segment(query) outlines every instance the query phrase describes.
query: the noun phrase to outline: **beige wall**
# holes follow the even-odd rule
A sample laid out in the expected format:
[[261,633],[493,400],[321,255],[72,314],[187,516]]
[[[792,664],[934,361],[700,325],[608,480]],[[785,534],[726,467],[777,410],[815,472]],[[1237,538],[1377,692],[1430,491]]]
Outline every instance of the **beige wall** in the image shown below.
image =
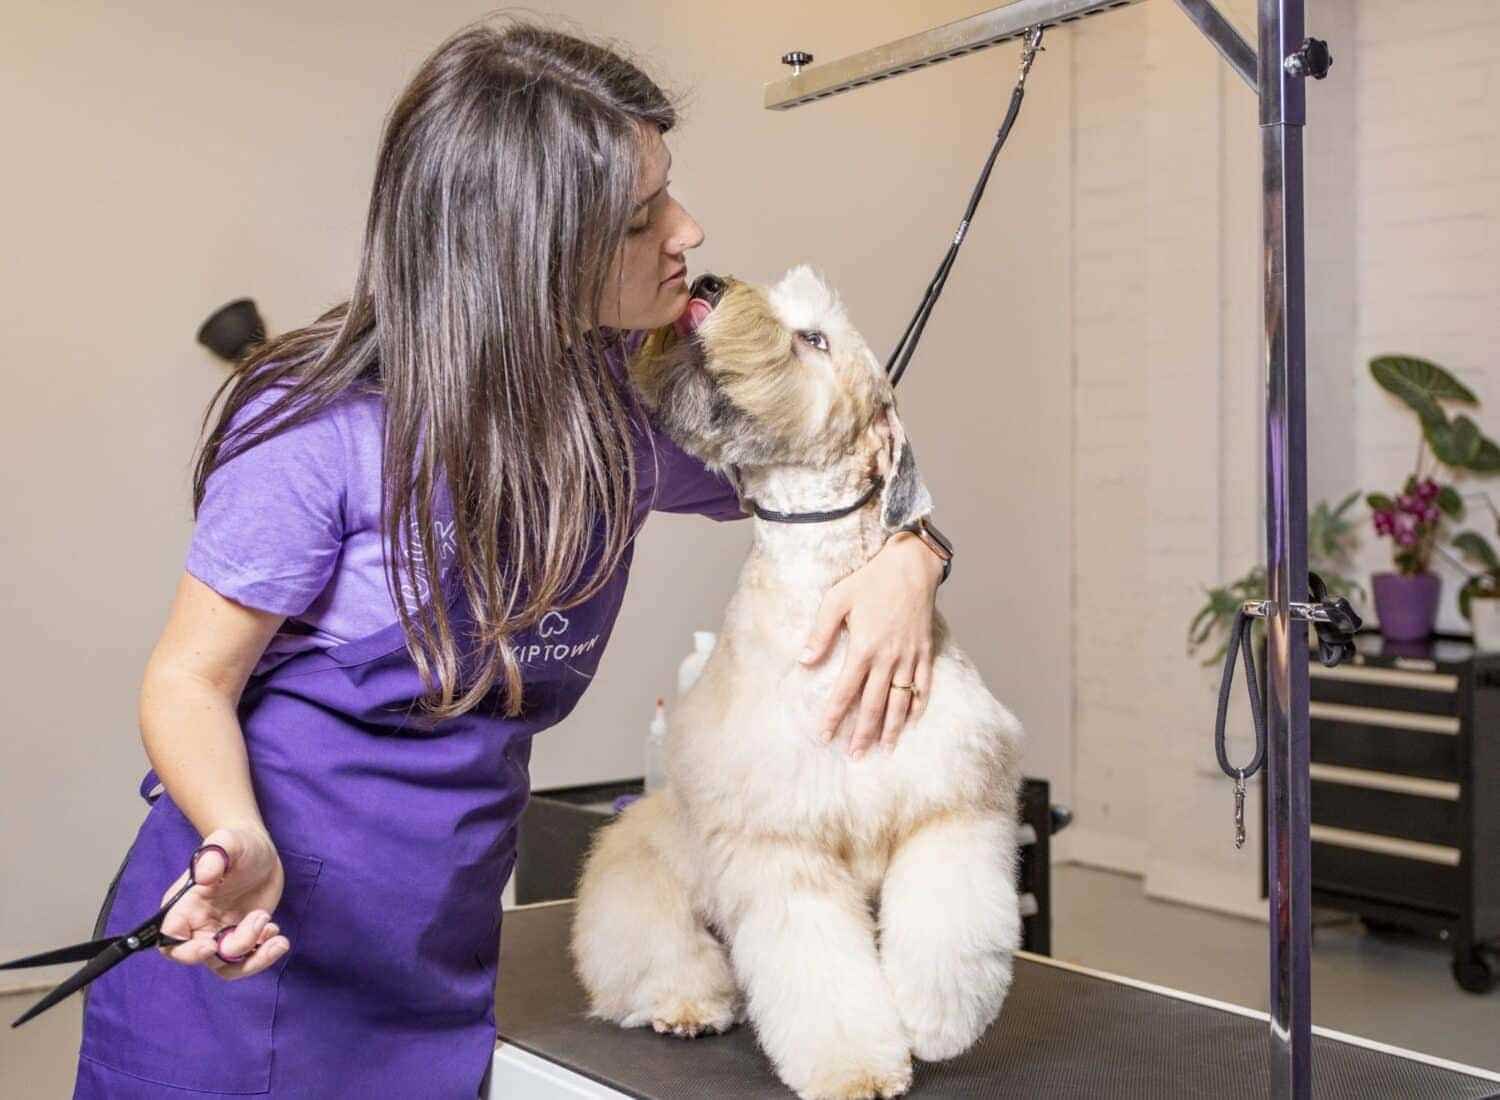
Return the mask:
[[[7,388],[0,429],[9,519],[0,554],[5,583],[5,730],[0,766],[0,958],[87,934],[104,887],[143,814],[133,788],[145,765],[134,722],[136,684],[180,569],[188,535],[187,473],[198,418],[221,369],[191,338],[202,318],[230,297],[253,294],[274,331],[301,323],[348,292],[381,117],[407,76],[441,37],[486,8],[469,2],[190,3],[168,0],[133,6],[25,0],[9,7],[0,48],[0,121],[6,170],[0,177],[0,316]],[[784,72],[777,59],[792,47],[830,57],[984,8],[985,2],[663,4],[579,2],[536,5],[633,44],[665,81],[691,93],[687,124],[675,138],[674,188],[709,231],[695,266],[765,279],[804,259],[828,272],[876,349],[892,345],[945,246],[992,136],[1015,66],[1013,51],[985,54],[787,115],[760,109],[761,83]],[[1069,787],[1071,386],[1068,224],[1071,181],[1069,36],[1059,34],[1035,72],[1025,114],[903,391],[903,409],[942,518],[963,556],[942,600],[960,639],[1032,733],[1028,769]],[[745,527],[662,515],[643,533],[629,596],[597,685],[567,725],[539,738],[533,764],[539,786],[636,775],[653,698],[668,689],[692,628],[715,626],[747,543]]]

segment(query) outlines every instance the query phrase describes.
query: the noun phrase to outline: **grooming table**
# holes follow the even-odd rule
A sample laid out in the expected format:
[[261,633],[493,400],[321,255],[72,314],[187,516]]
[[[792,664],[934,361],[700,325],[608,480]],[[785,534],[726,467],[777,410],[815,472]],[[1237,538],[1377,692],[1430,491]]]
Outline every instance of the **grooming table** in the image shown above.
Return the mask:
[[[1267,1015],[1033,956],[1017,955],[1014,983],[998,1021],[972,1050],[948,1063],[915,1063],[913,1100],[977,1100],[1004,1097],[1231,1100],[1269,1095]],[[585,999],[571,968],[567,947],[573,905],[564,900],[505,911],[496,1010],[500,1037],[488,1095],[493,1100],[536,1100],[631,1097],[649,1100],[765,1100],[794,1096],[777,1079],[746,1024],[725,1035],[686,1040],[656,1035],[650,1028],[626,1030],[584,1018]],[[1472,1100],[1500,1098],[1500,1076],[1318,1029],[1314,1037],[1313,1096],[1341,1100]]]

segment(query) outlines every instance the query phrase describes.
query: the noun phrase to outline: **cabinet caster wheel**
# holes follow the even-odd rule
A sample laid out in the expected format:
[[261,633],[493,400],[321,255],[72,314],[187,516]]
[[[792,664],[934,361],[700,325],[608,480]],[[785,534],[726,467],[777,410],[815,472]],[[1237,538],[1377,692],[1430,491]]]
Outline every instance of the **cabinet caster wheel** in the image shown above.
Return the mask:
[[1455,954],[1452,966],[1452,973],[1457,984],[1465,991],[1476,994],[1487,994],[1494,988],[1494,972],[1479,949],[1472,948]]

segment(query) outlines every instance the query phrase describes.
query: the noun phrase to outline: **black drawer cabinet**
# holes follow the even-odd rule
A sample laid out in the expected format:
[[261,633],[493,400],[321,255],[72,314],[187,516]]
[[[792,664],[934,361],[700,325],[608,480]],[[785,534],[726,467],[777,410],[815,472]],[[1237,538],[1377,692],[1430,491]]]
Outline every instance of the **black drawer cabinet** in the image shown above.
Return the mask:
[[[518,837],[518,856],[514,876],[516,904],[572,898],[593,831],[612,818],[614,801],[622,796],[639,795],[644,787],[639,779],[620,782],[535,791],[521,819]],[[1021,795],[1017,892],[1020,896],[1024,949],[1037,954],[1050,954],[1050,838],[1070,821],[1068,811],[1050,806],[1047,781],[1026,779]]]
[[1454,976],[1462,987],[1476,993],[1492,989],[1493,972],[1485,953],[1500,939],[1500,652],[1478,651],[1467,639],[1442,635],[1421,643],[1388,643],[1374,632],[1357,636],[1358,656],[1352,663],[1328,670],[1314,661],[1310,669],[1311,847],[1313,904],[1358,914],[1371,927],[1401,927],[1440,935],[1452,943]]

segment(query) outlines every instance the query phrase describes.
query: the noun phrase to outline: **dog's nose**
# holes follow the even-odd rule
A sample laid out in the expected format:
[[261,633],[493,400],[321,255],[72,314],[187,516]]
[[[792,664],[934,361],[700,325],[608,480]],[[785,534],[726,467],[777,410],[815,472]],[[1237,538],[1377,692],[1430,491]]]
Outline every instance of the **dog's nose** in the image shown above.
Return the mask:
[[712,306],[716,306],[727,286],[726,281],[715,275],[706,272],[695,279],[690,288],[690,297],[695,298],[700,298],[708,302]]

